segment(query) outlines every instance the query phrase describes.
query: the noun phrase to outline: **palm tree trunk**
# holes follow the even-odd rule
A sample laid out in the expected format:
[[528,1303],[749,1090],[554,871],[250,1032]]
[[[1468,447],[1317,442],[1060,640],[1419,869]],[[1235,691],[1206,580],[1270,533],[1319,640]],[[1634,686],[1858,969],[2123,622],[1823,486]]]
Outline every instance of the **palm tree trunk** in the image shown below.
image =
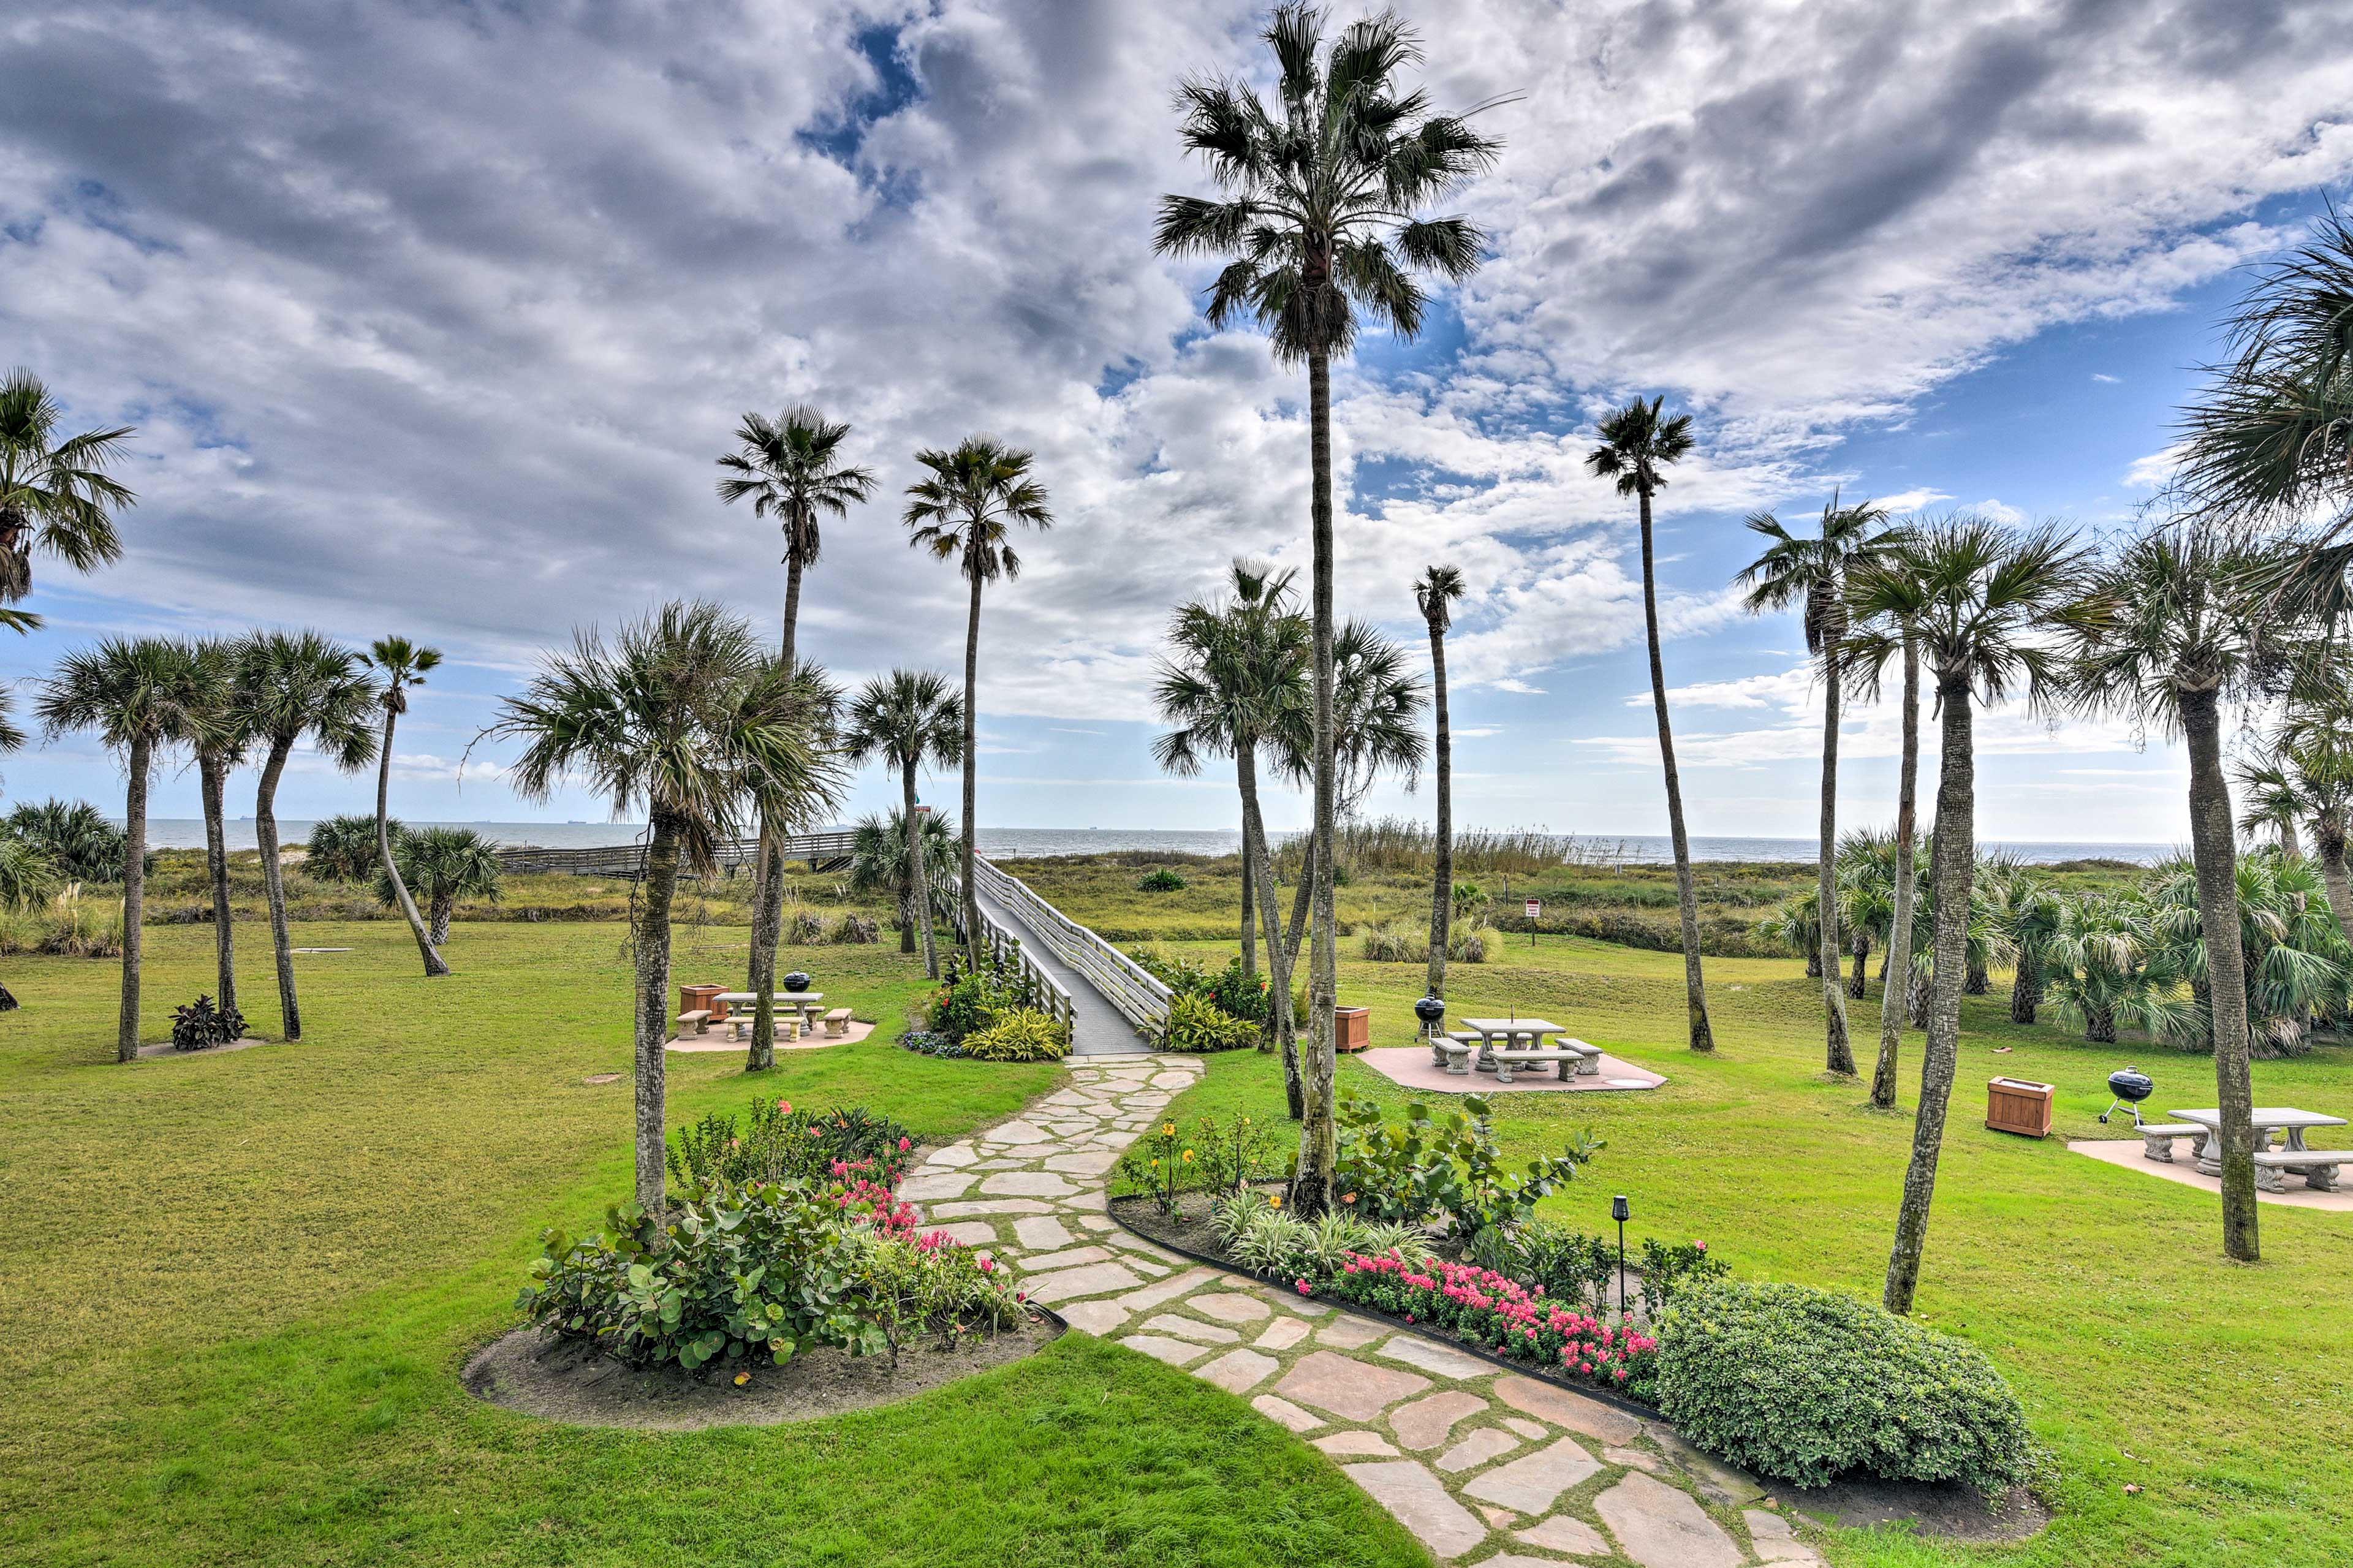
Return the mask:
[[2235,836],[2227,783],[2221,768],[2217,695],[2212,689],[2176,689],[2190,766],[2189,805],[2200,924],[2206,948],[2220,1127],[2224,1252],[2234,1260],[2253,1263],[2260,1258],[2246,989],[2236,886]]
[[454,896],[447,892],[438,891],[431,898],[429,907],[429,927],[431,939],[437,947],[446,943],[454,905]]
[[1806,956],[1806,975],[1808,979],[1818,980],[1822,978],[1822,958],[1818,942],[1809,947]]
[[225,830],[224,796],[227,769],[225,760],[216,752],[199,752],[200,786],[206,839],[206,859],[214,917],[216,971],[216,994],[219,1009],[226,1014],[237,1006],[232,912],[230,909]]
[[[1675,871],[1685,971],[1690,1049],[1711,1052],[1715,1047],[1704,993],[1696,918],[1696,903],[1667,701],[1656,603],[1651,499],[1648,488],[1638,491],[1645,622],[1651,687],[1661,750]],[[1827,966],[1833,976],[1838,965],[1833,958]],[[1835,981],[1825,977],[1825,984],[1835,989]],[[1827,927],[1828,909],[1821,911]]]
[[2332,811],[2316,817],[2313,827],[2316,854],[2321,865],[2322,878],[2338,929],[2349,944],[2353,944],[2353,876],[2348,876],[2344,826]]
[[1249,801],[1255,789],[1250,748],[1245,743],[1237,745],[1235,752],[1239,791],[1243,802],[1242,849],[1240,857],[1240,947],[1242,975],[1245,981],[1254,980],[1257,971],[1257,920],[1254,858],[1250,849]]
[[775,979],[781,921],[785,865],[779,836],[774,832],[764,811],[756,852],[760,874],[755,884],[755,901],[747,972],[747,988],[754,995],[752,1038],[747,1049],[746,1071],[765,1071],[774,1067]]
[[965,697],[963,715],[963,753],[961,847],[961,904],[968,965],[976,972],[980,964],[980,936],[975,873],[976,852],[976,670],[983,582],[977,569],[979,541],[976,536],[967,541],[965,562],[970,571],[970,601],[965,665]]
[[[1303,1120],[1305,1090],[1302,1074],[1296,1019],[1293,1011],[1291,994],[1287,989],[1280,1001],[1280,1025],[1277,1037],[1282,1050],[1288,1116],[1294,1121]],[[1287,985],[1303,946],[1318,857],[1311,836],[1303,853],[1302,868],[1287,930],[1283,936],[1284,973]],[[1271,886],[1264,897],[1272,898]],[[1271,944],[1276,938],[1270,932]]]
[[388,788],[396,712],[386,708],[380,758],[376,823],[380,862],[396,896],[396,900],[419,949],[427,978],[448,975],[448,967],[435,948],[422,917],[396,867],[388,834]]
[[1968,963],[1963,993],[1969,995],[1987,995],[1990,990],[1990,978],[1989,972],[1982,962],[1973,959]]
[[670,967],[670,912],[678,878],[680,858],[676,819],[666,808],[651,809],[643,893],[633,943],[638,987],[635,1045],[635,1190],[638,1205],[659,1222],[665,1208],[664,1163],[665,1142],[666,1047],[670,1020],[668,1005]]
[[273,740],[260,773],[256,804],[256,825],[281,1008],[281,1038],[292,1043],[301,1039],[301,1023],[293,966],[279,836],[274,811],[274,795],[290,751],[292,737]]
[[[1314,694],[1314,841],[1318,851],[1313,869],[1313,930],[1309,983],[1309,1037],[1303,1062],[1301,1144],[1292,1190],[1296,1212],[1306,1218],[1321,1215],[1328,1204],[1330,1181],[1335,1163],[1334,1010],[1336,997],[1336,932],[1333,878],[1336,785],[1334,722],[1334,542],[1328,355],[1320,345],[1309,353],[1312,488],[1311,498]],[[1327,286],[1323,279],[1311,279],[1309,287]]]
[[1243,792],[1244,863],[1256,867],[1251,877],[1259,906],[1256,914],[1264,925],[1269,970],[1268,1011],[1262,1022],[1261,1051],[1284,1047],[1287,1104],[1295,1105],[1296,1052],[1290,1031],[1291,956],[1283,941],[1257,785],[1254,748],[1245,742],[1238,750],[1243,760],[1240,774]]
[[912,888],[912,924],[919,931],[926,977],[936,982],[940,977],[940,966],[934,936],[931,898],[924,858],[921,817],[917,810],[916,780],[919,757],[903,755],[900,760],[902,777],[903,819],[907,840],[906,852]]
[[1969,890],[1974,869],[1974,796],[1973,715],[1967,671],[1957,678],[1939,676],[1939,700],[1942,714],[1940,772],[1932,869],[1936,892],[1933,942],[1936,966],[1915,1131],[1883,1293],[1883,1306],[1899,1316],[1911,1310],[1920,1273],[1951,1089],[1957,1069],[1961,986],[1966,964]]
[[796,659],[797,615],[801,592],[803,563],[798,551],[788,543],[786,558],[786,586],[784,605],[781,646],[782,662],[789,668]]
[[1824,971],[1822,991],[1826,1029],[1826,1071],[1849,1078],[1855,1073],[1840,974],[1841,946],[1838,933],[1838,910],[1835,892],[1836,799],[1841,702],[1840,676],[1834,639],[1825,639],[1823,668],[1826,695],[1820,811],[1820,848],[1818,856],[1818,899]]
[[1934,954],[1932,947],[1929,964],[1925,971],[1915,958],[1912,982],[1908,988],[1908,1007],[1912,1027],[1925,1030],[1928,1026],[1934,973]]
[[142,949],[142,944],[148,792],[153,742],[142,734],[131,742],[126,801],[121,997],[118,1023],[118,1063],[136,1060],[139,1046]]
[[1847,983],[1847,995],[1860,1001],[1867,996],[1867,963],[1870,949],[1870,939],[1867,931],[1856,931],[1852,937],[1852,974]]
[[1426,990],[1430,996],[1444,996],[1451,907],[1452,875],[1451,803],[1451,735],[1443,632],[1435,619],[1430,628],[1434,682],[1436,857]]
[[2042,992],[2040,962],[2036,955],[2021,948],[2015,968],[2010,1005],[2010,1019],[2015,1024],[2031,1025],[2035,1022]]

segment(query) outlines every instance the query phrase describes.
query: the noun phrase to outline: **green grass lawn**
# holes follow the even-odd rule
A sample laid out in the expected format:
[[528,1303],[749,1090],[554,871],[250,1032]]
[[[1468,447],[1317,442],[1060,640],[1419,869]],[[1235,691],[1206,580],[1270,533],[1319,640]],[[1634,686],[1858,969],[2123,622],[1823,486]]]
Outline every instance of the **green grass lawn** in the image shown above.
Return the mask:
[[[2221,1260],[2218,1201],[2207,1194],[2070,1153],[2064,1141],[2100,1135],[2107,1071],[2135,1059],[2158,1079],[2153,1110],[2214,1103],[2211,1059],[2140,1045],[2094,1047],[2046,1025],[2010,1026],[2003,994],[1967,1000],[1962,1057],[1917,1308],[1925,1321],[1980,1345],[2010,1379],[2061,1468],[2056,1521],[2040,1540],[2013,1549],[1969,1551],[1883,1533],[1845,1535],[1832,1554],[1842,1564],[1976,1563],[2332,1566],[2353,1563],[2353,1469],[2346,1462],[2353,1399],[2353,1215],[2261,1206],[2263,1263],[2247,1268]],[[1822,1079],[1819,994],[1794,960],[1711,960],[1707,975],[1720,1051],[1707,1058],[1683,1048],[1681,959],[1570,938],[1518,936],[1484,966],[1453,968],[1448,988],[1457,1010],[1542,1016],[1671,1079],[1661,1091],[1607,1095],[1494,1095],[1496,1131],[1510,1150],[1531,1154],[1588,1127],[1609,1144],[1597,1164],[1542,1212],[1588,1231],[1604,1232],[1612,1193],[1632,1199],[1631,1237],[1704,1238],[1740,1275],[1879,1293],[1908,1148],[1921,1035],[1906,1032],[1905,1115],[1873,1112],[1861,1085]],[[2353,1048],[2325,1044],[2306,1058],[2254,1064],[2257,1100],[2353,1116]],[[1345,961],[1339,997],[1374,1008],[1375,1046],[1409,1043],[1422,969]],[[1277,1064],[1253,1052],[1219,1056],[1176,1110],[1281,1112]],[[2001,1073],[2057,1084],[2056,1131],[2042,1142],[1983,1129],[1985,1079]],[[1342,1060],[1341,1089],[1400,1106],[1409,1096],[1357,1061]],[[1857,1009],[1857,1051],[1867,1065],[1878,1034],[1877,994]]]
[[[455,1375],[470,1350],[519,1321],[511,1305],[543,1226],[589,1224],[628,1189],[629,1085],[582,1081],[629,1065],[628,980],[617,924],[460,924],[448,949],[455,976],[425,982],[403,926],[381,921],[298,926],[297,944],[354,950],[301,957],[307,1038],[298,1046],[111,1065],[116,963],[19,956],[0,973],[25,1005],[0,1019],[0,1176],[20,1215],[0,1238],[0,1560],[12,1563],[457,1563],[1226,1564],[1424,1563],[1419,1548],[1319,1454],[1219,1391],[1145,1358],[1073,1335],[1029,1360],[889,1408],[803,1426],[670,1434],[572,1430],[478,1405]],[[934,1141],[1002,1117],[1061,1078],[1059,1067],[937,1062],[891,1046],[921,973],[892,948],[821,946],[786,954],[883,1029],[861,1044],[781,1056],[756,1092],[885,1110]],[[146,1035],[164,1037],[171,1006],[213,986],[208,929],[150,928]],[[738,1058],[672,1058],[672,1123],[750,1099]],[[743,930],[680,929],[677,977],[741,981]],[[279,1024],[264,930],[246,926],[240,1000],[259,1034]]]

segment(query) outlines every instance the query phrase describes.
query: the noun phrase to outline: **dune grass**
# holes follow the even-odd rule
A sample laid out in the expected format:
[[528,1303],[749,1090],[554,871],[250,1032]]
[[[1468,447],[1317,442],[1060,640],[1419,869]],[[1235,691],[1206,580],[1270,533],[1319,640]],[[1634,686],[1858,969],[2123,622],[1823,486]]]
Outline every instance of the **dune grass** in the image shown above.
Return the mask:
[[[1320,1455],[1225,1394],[1145,1358],[1071,1335],[1035,1357],[896,1406],[802,1426],[670,1434],[571,1430],[477,1404],[456,1380],[469,1351],[518,1321],[511,1304],[543,1226],[590,1224],[628,1188],[628,1084],[583,1081],[628,1068],[628,973],[615,924],[460,924],[449,947],[454,976],[426,983],[399,924],[301,925],[298,943],[353,951],[303,956],[304,1043],[110,1066],[115,964],[60,958],[9,960],[4,976],[25,1006],[0,1019],[0,1179],[19,1203],[0,1246],[0,1560],[12,1563],[462,1563],[1221,1564],[1423,1563],[1419,1548]],[[732,1054],[671,1058],[672,1124],[762,1095],[883,1109],[934,1142],[1005,1115],[1061,1078],[1058,1066],[938,1062],[892,1046],[921,973],[889,947],[790,950],[828,994],[884,1025],[868,1042],[797,1054],[753,1082]],[[145,1034],[162,1038],[171,1005],[211,985],[209,931],[151,930]],[[741,980],[743,931],[680,931],[678,977]],[[277,1032],[266,942],[248,941],[240,989],[257,1031]]]
[[[2140,1045],[2093,1047],[2047,1023],[2022,1028],[2007,1022],[2006,994],[1966,1000],[1962,1055],[1917,1306],[1923,1320],[1980,1345],[2012,1381],[2060,1468],[2055,1521],[2042,1538],[2016,1548],[1968,1550],[1885,1531],[1842,1535],[1833,1561],[1878,1568],[1951,1563],[2313,1567],[2353,1562],[2353,1471],[2343,1462],[2353,1363],[2353,1215],[2261,1205],[2263,1264],[2239,1267],[2221,1258],[2219,1201],[2208,1194],[2069,1152],[2066,1140],[2122,1135],[2094,1120],[2110,1100],[2105,1073],[2134,1059],[2158,1079],[2152,1110],[2214,1103],[2211,1059]],[[1570,938],[1517,936],[1497,946],[1486,966],[1453,969],[1448,988],[1457,1012],[1539,1015],[1671,1080],[1650,1094],[1493,1096],[1495,1129],[1508,1150],[1532,1155],[1588,1127],[1609,1145],[1583,1179],[1543,1206],[1547,1217],[1604,1234],[1612,1193],[1632,1199],[1630,1238],[1704,1239],[1744,1277],[1808,1282],[1878,1299],[1909,1144],[1921,1035],[1906,1032],[1903,1113],[1872,1111],[1862,1085],[1822,1079],[1819,996],[1795,960],[1719,960],[1707,972],[1720,1050],[1711,1058],[1682,1048],[1680,959]],[[2302,1058],[2254,1063],[2256,1100],[2353,1116],[2353,1047],[2330,1043]],[[1248,1052],[1210,1058],[1208,1077],[1173,1108],[1175,1113],[1281,1113],[1280,1074],[1272,1058]],[[1422,970],[1347,959],[1341,965],[1340,1000],[1372,1006],[1375,1046],[1409,1044]],[[2055,1134],[2040,1142],[1985,1130],[1984,1081],[1999,1074],[2057,1085]],[[1400,1107],[1410,1096],[1356,1060],[1341,1062],[1341,1090]],[[1858,1017],[1858,1055],[1876,1045],[1876,989]],[[2340,1129],[2315,1145],[2353,1142]]]

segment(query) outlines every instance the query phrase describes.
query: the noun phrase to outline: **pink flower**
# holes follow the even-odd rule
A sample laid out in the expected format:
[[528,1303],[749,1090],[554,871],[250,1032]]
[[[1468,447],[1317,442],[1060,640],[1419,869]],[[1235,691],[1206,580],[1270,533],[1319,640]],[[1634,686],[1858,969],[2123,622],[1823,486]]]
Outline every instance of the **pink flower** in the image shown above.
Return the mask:
[[1295,1284],[1298,1293],[1303,1297],[1312,1295],[1312,1289],[1308,1282],[1304,1279],[1296,1279]]
[[993,1258],[984,1257],[978,1260],[978,1267],[985,1273],[993,1273],[995,1265]]
[[776,1103],[779,1111],[786,1114],[791,1114],[792,1107],[789,1101],[780,1098]]
[[903,1136],[898,1141],[897,1148],[902,1152],[908,1152],[912,1148],[911,1138]]

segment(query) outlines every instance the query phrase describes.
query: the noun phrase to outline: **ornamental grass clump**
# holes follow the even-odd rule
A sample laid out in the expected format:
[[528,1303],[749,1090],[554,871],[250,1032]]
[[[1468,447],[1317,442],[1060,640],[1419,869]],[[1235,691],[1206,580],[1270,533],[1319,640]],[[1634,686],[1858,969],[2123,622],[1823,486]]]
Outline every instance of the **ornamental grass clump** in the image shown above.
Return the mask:
[[1794,1284],[1746,1284],[1716,1279],[1683,1292],[1660,1318],[1656,1403],[1686,1439],[1755,1473],[1815,1488],[1854,1471],[1896,1480],[1966,1483],[1989,1491],[2037,1479],[2046,1462],[2031,1436],[2020,1402],[1978,1349],[1852,1297]]
[[1178,1052],[1208,1053],[1256,1047],[1262,1032],[1258,1022],[1231,1016],[1206,996],[1179,993],[1172,995],[1162,1044],[1163,1048]]
[[1613,1325],[1542,1295],[1492,1269],[1433,1259],[1413,1262],[1395,1254],[1350,1257],[1340,1271],[1314,1293],[1372,1308],[1411,1322],[1451,1332],[1457,1339],[1491,1353],[1547,1366],[1564,1374],[1647,1401],[1652,1390],[1659,1342],[1630,1326]]
[[987,1028],[963,1037],[964,1054],[976,1059],[993,1061],[1027,1061],[1059,1060],[1067,1055],[1071,1044],[1070,1026],[1049,1013],[1028,1007],[1015,1007],[1000,1012]]

